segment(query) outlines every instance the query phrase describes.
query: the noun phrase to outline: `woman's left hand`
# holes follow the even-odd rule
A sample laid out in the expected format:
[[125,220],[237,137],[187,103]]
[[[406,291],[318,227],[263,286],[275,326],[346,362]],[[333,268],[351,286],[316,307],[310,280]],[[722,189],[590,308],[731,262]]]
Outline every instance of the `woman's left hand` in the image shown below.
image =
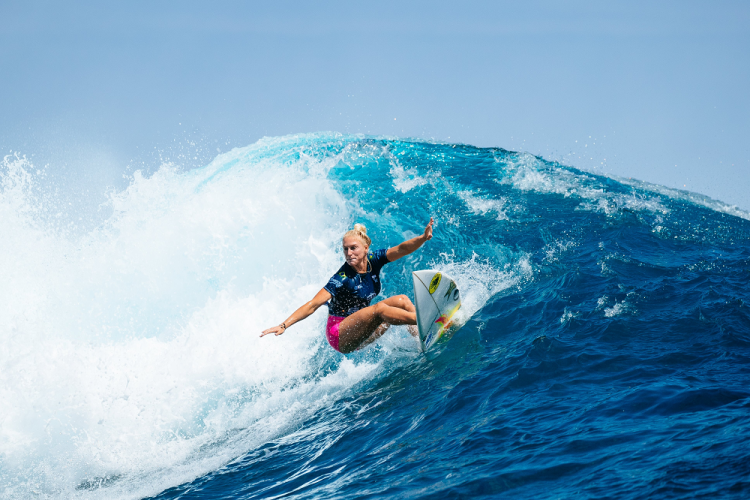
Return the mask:
[[433,225],[434,221],[432,217],[425,229],[423,235],[415,237],[403,242],[400,244],[387,250],[386,256],[389,262],[392,262],[410,254],[421,247],[428,240],[432,239],[433,233]]
[[426,227],[425,228],[423,236],[425,241],[432,239],[433,233],[433,225],[434,221],[432,217],[431,217],[430,221]]

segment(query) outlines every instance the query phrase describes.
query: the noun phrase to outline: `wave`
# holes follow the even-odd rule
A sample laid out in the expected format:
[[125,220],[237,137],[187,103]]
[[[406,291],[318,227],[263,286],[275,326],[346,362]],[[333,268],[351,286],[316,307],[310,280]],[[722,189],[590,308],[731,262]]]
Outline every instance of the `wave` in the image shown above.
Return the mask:
[[[747,252],[749,214],[706,198],[633,181],[603,177],[521,153],[459,145],[325,133],[272,138],[219,155],[206,167],[185,172],[167,163],[148,177],[136,171],[125,190],[108,193],[107,217],[83,231],[70,230],[77,214],[67,212],[44,185],[43,175],[25,158],[4,158],[0,199],[0,280],[0,431],[0,492],[9,497],[140,498],[201,477],[270,442],[300,431],[311,420],[419,363],[418,348],[404,328],[396,328],[372,348],[345,358],[329,349],[322,334],[326,311],[320,311],[282,336],[258,338],[259,331],[278,322],[316,293],[340,264],[340,236],[356,221],[365,223],[377,247],[387,247],[419,233],[431,215],[437,219],[435,238],[421,251],[384,268],[384,296],[410,291],[410,270],[431,267],[450,273],[462,288],[467,335],[479,335],[498,316],[494,308],[503,300],[544,293],[551,277],[572,272],[584,255],[596,254],[599,275],[613,279],[629,261],[644,266],[714,265],[708,260],[689,257],[689,251],[672,252],[668,260],[644,247],[629,252],[612,244],[624,226],[632,227],[655,246],[739,244]],[[643,306],[638,290],[613,288],[593,291],[594,310],[607,320],[638,315]],[[570,305],[555,323],[557,328],[571,327],[586,312]]]

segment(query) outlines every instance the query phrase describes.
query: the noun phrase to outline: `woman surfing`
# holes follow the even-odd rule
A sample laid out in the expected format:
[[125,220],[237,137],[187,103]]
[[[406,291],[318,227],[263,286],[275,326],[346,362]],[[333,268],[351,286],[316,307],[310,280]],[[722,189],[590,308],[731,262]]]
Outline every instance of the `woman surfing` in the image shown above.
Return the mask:
[[342,241],[345,263],[320,291],[308,302],[299,308],[281,324],[263,331],[260,337],[272,333],[280,336],[287,328],[311,315],[321,306],[328,303],[329,313],[326,329],[326,336],[331,346],[342,354],[350,353],[376,340],[392,325],[416,325],[416,309],[406,294],[390,297],[370,306],[370,301],[380,293],[381,287],[379,273],[384,265],[411,254],[432,238],[433,222],[431,218],[422,235],[408,240],[392,248],[369,251],[371,240],[367,235],[365,225],[357,224],[344,234]]

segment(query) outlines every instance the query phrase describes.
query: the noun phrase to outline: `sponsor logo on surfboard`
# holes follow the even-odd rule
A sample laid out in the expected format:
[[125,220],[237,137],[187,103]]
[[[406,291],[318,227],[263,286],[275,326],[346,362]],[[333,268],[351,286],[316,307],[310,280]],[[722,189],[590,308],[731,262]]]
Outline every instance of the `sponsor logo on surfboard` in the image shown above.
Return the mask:
[[437,337],[436,342],[442,336],[444,332],[453,326],[453,319],[455,314],[461,306],[459,302],[448,314],[441,314],[436,320],[433,324],[439,324],[440,326],[437,332]]
[[429,347],[440,339],[445,331],[452,325],[452,315],[446,315],[444,314],[437,318],[437,320],[433,323],[440,325],[437,330],[431,330],[428,336],[424,341],[425,346]]
[[433,294],[437,289],[440,283],[441,279],[441,273],[436,273],[430,282],[429,288],[428,290],[430,294]]
[[434,332],[430,332],[430,333],[426,339],[425,340],[425,345],[429,347],[431,343],[431,341],[434,335]]
[[[457,290],[455,282],[451,281],[448,289],[444,295],[444,298],[450,297],[450,295],[455,289],[456,293],[458,290]],[[455,300],[456,300],[455,296],[454,299]]]
[[442,315],[434,322],[441,325],[441,330],[445,329],[451,325],[451,316],[446,315]]

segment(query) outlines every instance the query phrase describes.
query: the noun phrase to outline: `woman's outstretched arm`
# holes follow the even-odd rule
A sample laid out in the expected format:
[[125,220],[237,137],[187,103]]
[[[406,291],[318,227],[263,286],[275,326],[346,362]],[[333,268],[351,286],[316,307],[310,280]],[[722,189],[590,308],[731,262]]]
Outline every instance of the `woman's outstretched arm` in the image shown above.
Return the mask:
[[289,327],[295,323],[306,318],[312,314],[321,306],[331,299],[331,294],[324,289],[321,289],[315,296],[314,298],[300,307],[282,323],[280,325],[267,329],[262,332],[261,337],[268,334],[273,333],[278,336],[282,334]]
[[387,254],[386,255],[389,262],[392,262],[412,253],[421,247],[424,243],[432,238],[434,218],[431,218],[422,235],[403,242],[400,244],[387,250]]

